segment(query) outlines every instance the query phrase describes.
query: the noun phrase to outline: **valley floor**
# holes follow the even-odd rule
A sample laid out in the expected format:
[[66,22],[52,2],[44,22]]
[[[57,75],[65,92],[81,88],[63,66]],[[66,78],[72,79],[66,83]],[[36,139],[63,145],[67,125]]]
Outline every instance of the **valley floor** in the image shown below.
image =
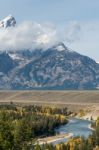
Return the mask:
[[96,119],[99,115],[99,91],[97,90],[79,91],[67,91],[63,90],[65,91],[0,91],[0,104],[14,103],[18,105],[18,104],[25,105],[49,105],[60,107],[66,107],[71,110],[71,111],[76,112],[82,109],[86,111],[86,115],[83,117],[86,119],[90,119],[92,117],[94,119]]

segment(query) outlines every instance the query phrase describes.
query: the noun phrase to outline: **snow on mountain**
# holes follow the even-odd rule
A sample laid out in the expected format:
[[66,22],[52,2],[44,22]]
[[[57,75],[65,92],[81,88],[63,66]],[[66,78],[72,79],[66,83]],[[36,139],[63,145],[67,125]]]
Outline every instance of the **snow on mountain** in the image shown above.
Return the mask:
[[66,47],[64,43],[61,42],[53,46],[53,50],[54,49],[58,51],[65,51],[63,50],[68,51],[72,51],[70,49]]
[[57,49],[58,51],[62,51],[66,49],[62,46],[58,46]]
[[14,27],[16,25],[16,21],[14,17],[11,15],[8,16],[2,20],[0,22],[0,27],[4,27],[5,28],[10,27]]

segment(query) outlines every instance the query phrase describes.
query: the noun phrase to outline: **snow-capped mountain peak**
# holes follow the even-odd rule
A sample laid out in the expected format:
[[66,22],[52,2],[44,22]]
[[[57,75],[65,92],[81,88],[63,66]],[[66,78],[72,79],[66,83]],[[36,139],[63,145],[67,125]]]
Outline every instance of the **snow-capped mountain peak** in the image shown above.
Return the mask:
[[0,22],[0,27],[4,27],[5,28],[10,27],[14,27],[16,25],[16,21],[14,17],[11,15],[8,16],[2,20]]
[[64,45],[65,44],[61,42],[57,44],[53,47],[53,48],[58,51],[65,51],[63,50],[69,51],[69,49]]

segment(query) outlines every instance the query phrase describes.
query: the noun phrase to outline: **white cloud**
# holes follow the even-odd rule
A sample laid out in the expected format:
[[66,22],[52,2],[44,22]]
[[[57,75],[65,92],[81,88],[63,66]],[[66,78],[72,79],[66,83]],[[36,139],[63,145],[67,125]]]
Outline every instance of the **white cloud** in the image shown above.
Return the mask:
[[44,24],[40,24],[35,22],[25,22],[15,27],[9,28],[3,29],[5,28],[0,28],[0,50],[18,50],[29,49],[40,48],[45,49],[52,46],[57,43],[66,41],[71,43],[78,39],[78,35],[80,30],[80,25],[76,22],[72,22],[68,25],[66,29],[65,28],[62,30],[57,28],[54,24],[48,23]]
[[23,23],[18,26],[11,28],[3,29],[2,27],[0,30],[0,50],[10,49],[11,50],[17,50],[28,49],[32,49],[36,47],[45,48],[50,46],[57,42],[58,42],[58,38],[56,28],[50,24],[49,25],[47,24],[41,24],[30,22],[25,22]]
[[50,23],[46,24],[41,24],[34,22],[25,22],[15,27],[4,29],[5,28],[0,28],[0,51],[3,50],[18,50],[29,49],[40,48],[45,49],[52,46],[57,43],[60,42],[65,42],[67,47],[68,47],[81,53],[89,56],[96,59],[98,62],[99,60],[99,22],[94,22],[90,23],[86,22],[79,22],[73,21],[71,22],[66,24],[65,27],[61,27],[55,26],[56,25]]
[[73,21],[68,24],[66,29],[64,30],[66,30],[65,33],[65,40],[69,43],[71,43],[79,40],[80,36],[81,29],[81,25],[77,22],[75,21]]
[[99,22],[80,22],[81,29],[79,33],[79,41],[75,41],[71,43],[67,43],[67,47],[68,46],[74,50],[79,52],[80,53],[88,56],[96,60],[97,61],[99,61]]

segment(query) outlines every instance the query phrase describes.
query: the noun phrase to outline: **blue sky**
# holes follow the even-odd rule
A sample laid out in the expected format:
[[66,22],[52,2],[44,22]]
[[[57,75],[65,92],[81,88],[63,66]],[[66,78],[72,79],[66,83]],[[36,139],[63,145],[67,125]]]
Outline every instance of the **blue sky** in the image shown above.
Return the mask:
[[0,0],[0,17],[2,18],[7,15],[9,14],[13,14],[17,19],[19,21],[26,20],[45,21],[55,22],[56,23],[63,24],[67,21],[75,20],[82,21],[93,21],[98,19],[99,17],[99,0]]
[[[78,37],[77,40],[73,40],[73,42],[68,42],[66,41],[67,46],[81,53],[89,56],[99,61],[99,0],[0,0],[0,19],[2,19],[8,15],[11,14],[16,18],[18,24],[19,24],[24,21],[29,20],[35,21],[40,23],[49,22],[50,22],[56,25],[60,28],[64,28],[70,24],[70,22],[76,22],[81,28],[80,32],[79,30],[79,35],[75,36],[73,34],[74,38]],[[76,34],[76,31],[75,33],[71,26],[71,30]]]

